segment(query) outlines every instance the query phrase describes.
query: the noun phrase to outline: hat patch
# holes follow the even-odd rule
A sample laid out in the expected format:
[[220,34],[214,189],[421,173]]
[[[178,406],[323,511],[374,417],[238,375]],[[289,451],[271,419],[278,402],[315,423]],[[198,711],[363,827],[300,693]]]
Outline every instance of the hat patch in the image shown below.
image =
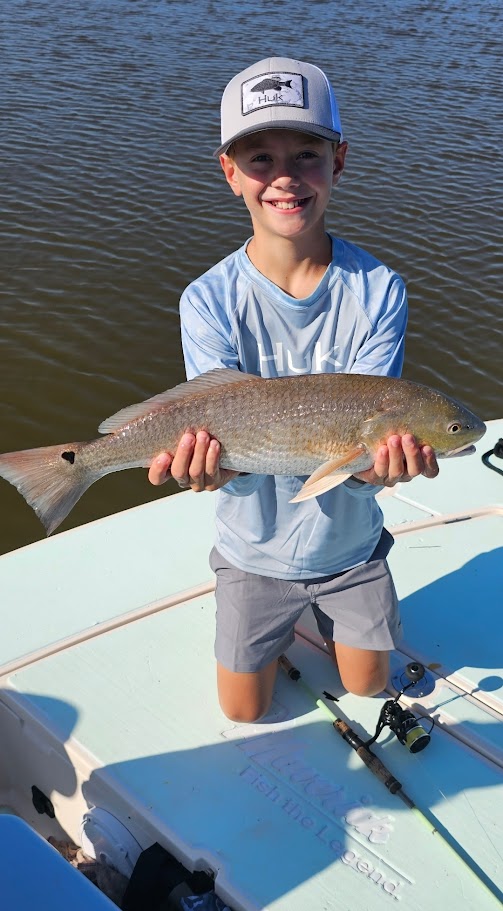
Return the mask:
[[257,76],[244,82],[241,87],[242,107],[242,113],[245,115],[263,107],[282,105],[298,107],[304,107],[303,75],[292,73],[266,73],[261,76]]

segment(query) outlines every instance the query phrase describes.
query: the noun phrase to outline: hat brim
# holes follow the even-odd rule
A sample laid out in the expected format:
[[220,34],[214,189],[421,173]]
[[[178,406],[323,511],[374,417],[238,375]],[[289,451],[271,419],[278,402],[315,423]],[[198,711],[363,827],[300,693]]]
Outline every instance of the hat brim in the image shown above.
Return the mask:
[[267,123],[259,127],[254,126],[239,132],[234,135],[214,151],[213,156],[214,158],[226,153],[230,146],[236,141],[248,135],[255,133],[279,129],[285,129],[314,136],[334,142],[339,142],[342,137],[341,133],[337,132],[316,124],[287,120],[282,121],[274,121],[274,123]]

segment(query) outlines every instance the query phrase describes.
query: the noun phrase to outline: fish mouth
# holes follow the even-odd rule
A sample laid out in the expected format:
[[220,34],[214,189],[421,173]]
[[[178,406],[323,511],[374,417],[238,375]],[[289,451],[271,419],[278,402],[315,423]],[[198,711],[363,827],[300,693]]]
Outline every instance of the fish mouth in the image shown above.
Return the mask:
[[453,450],[449,451],[445,456],[446,458],[457,457],[474,454],[476,451],[475,445],[471,444],[467,446],[463,446]]

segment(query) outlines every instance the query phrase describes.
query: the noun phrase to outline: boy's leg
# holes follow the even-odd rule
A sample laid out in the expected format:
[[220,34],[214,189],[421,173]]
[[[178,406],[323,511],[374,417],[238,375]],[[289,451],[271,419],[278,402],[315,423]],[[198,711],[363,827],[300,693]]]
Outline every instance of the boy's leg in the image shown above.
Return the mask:
[[391,535],[384,529],[381,538],[368,562],[311,587],[314,614],[330,655],[338,667],[341,680],[345,689],[357,695],[370,696],[381,692],[386,686],[389,676],[389,652],[397,646],[401,638],[401,623],[397,596],[386,558],[393,542]]
[[241,722],[252,722],[256,721],[266,714],[271,704],[278,663],[276,658],[258,672],[244,673],[229,671],[217,662],[217,680],[219,701],[224,714],[231,720]]
[[369,650],[351,647],[325,639],[325,642],[329,653],[338,668],[342,683],[346,690],[356,695],[363,696],[372,696],[381,692],[386,686],[389,675],[389,651]]
[[270,708],[277,669],[277,657],[291,645],[294,639],[294,625],[309,602],[309,596],[292,582],[244,572],[231,564],[214,548],[210,556],[210,566],[216,574],[216,631],[215,652],[217,660],[217,677],[219,701],[223,711],[232,721],[253,722],[262,717]]
[[[241,673],[230,671],[217,662],[217,680],[219,701],[224,714],[232,721],[251,723],[258,720],[266,714],[271,705],[278,664],[277,658],[259,671],[252,673]],[[349,647],[326,639],[327,650],[338,668],[344,689],[356,695],[363,696],[372,696],[378,694],[385,688],[389,674],[389,652],[368,650]]]

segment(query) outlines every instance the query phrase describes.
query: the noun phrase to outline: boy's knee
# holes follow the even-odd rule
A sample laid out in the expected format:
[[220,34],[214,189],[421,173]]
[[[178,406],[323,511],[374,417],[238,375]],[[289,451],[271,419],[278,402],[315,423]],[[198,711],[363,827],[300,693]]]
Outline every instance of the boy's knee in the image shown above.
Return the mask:
[[347,692],[360,696],[374,696],[382,692],[388,683],[389,673],[389,652],[372,652],[338,646],[338,654],[333,656],[337,664],[342,683]]
[[239,723],[252,723],[260,720],[270,709],[277,666],[278,662],[274,661],[258,672],[242,673],[229,671],[219,664],[217,668],[218,690],[219,702],[222,710],[229,720]]
[[225,705],[220,699],[220,705],[224,713],[229,720],[236,723],[253,723],[259,721],[267,712],[270,706],[252,705]]
[[385,680],[380,683],[372,681],[359,683],[348,688],[348,692],[355,695],[365,697],[371,697],[377,695],[383,691],[387,681]]
[[258,722],[262,716],[262,713],[257,713],[242,711],[236,711],[232,712],[226,711],[222,709],[227,718],[231,721],[235,723],[251,723]]
[[384,690],[388,681],[388,675],[387,670],[378,669],[380,670],[368,675],[359,675],[357,679],[351,679],[347,681],[342,680],[343,684],[348,692],[358,696],[367,697],[375,696]]

